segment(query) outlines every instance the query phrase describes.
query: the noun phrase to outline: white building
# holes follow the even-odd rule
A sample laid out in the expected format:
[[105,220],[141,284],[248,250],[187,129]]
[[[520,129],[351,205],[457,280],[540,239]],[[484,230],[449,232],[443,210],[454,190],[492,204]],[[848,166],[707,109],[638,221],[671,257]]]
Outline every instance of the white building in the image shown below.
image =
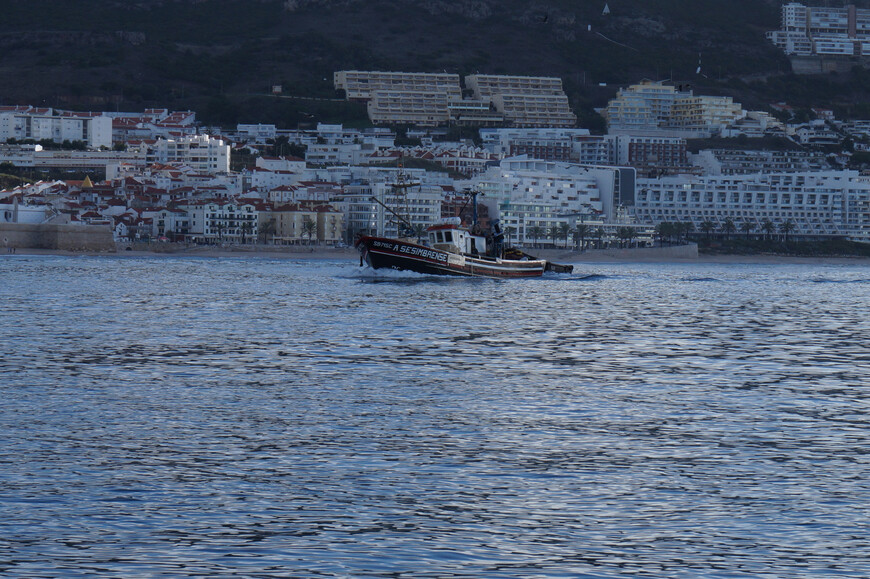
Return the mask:
[[830,168],[824,153],[813,151],[771,151],[710,149],[700,151],[696,154],[690,155],[692,163],[702,169],[702,173],[708,175],[724,175],[766,173],[782,173],[822,171]]
[[722,132],[725,128],[746,116],[746,112],[739,103],[734,103],[730,97],[704,96],[693,95],[692,91],[647,80],[620,90],[615,98],[609,102],[603,114],[607,120],[609,133],[643,136],[662,135],[691,138],[705,138]]
[[334,75],[334,85],[336,89],[345,91],[347,100],[357,100],[366,101],[372,99],[376,91],[403,91],[421,93],[430,93],[434,92],[443,93],[456,100],[461,100],[460,78],[458,74],[446,73],[415,73],[380,71],[336,71]]
[[211,174],[230,171],[230,146],[220,139],[216,139],[206,135],[198,135],[173,139],[160,139],[148,145],[146,159],[148,164],[159,163],[173,165],[186,165],[199,172]]
[[466,87],[473,92],[475,102],[488,102],[509,122],[518,127],[573,127],[576,123],[576,116],[571,110],[567,97],[564,92],[561,79],[556,77],[546,77],[487,75],[476,74],[465,76]]
[[654,179],[638,179],[634,209],[637,219],[644,223],[655,224],[665,221],[692,222],[697,231],[705,221],[712,221],[718,229],[729,218],[739,227],[744,222],[752,222],[757,232],[765,219],[778,225],[788,220],[795,225],[794,236],[845,236],[857,241],[870,242],[870,181],[855,171],[827,171],[805,173],[782,173],[716,176],[677,176]]
[[193,206],[187,210],[192,236],[200,234],[209,242],[231,243],[255,241],[259,227],[259,209],[250,203],[238,202],[231,200],[215,200],[199,205]]
[[789,55],[807,56],[812,55],[852,56],[870,55],[870,10],[857,8],[851,4],[844,7],[809,7],[803,4],[793,2],[782,5],[781,30],[767,32],[767,38]]
[[642,135],[657,131],[669,121],[673,104],[678,98],[691,96],[691,91],[680,91],[677,87],[666,85],[662,82],[645,81],[619,90],[616,97],[610,100],[603,114],[607,120],[609,132]]
[[44,204],[39,204],[19,203],[16,197],[11,203],[7,202],[0,203],[0,223],[18,223],[35,224],[44,223],[56,214],[50,205]]
[[389,237],[396,237],[403,233],[404,226],[394,212],[414,226],[424,228],[440,221],[443,191],[440,187],[422,184],[402,189],[394,187],[396,181],[372,183],[358,183],[345,186],[341,202],[335,205],[343,209],[348,232],[351,237],[360,232]]
[[483,194],[481,201],[490,205],[490,217],[501,219],[503,227],[510,227],[520,244],[544,240],[529,233],[533,226],[548,230],[563,224],[573,227],[576,223],[613,221],[623,200],[633,200],[634,169],[603,167],[587,167],[574,164],[536,160],[518,157],[503,160],[499,167],[491,169],[474,183]]
[[270,139],[275,139],[278,135],[278,131],[276,125],[266,124],[237,124],[236,133],[239,138],[246,141],[261,144],[265,144]]
[[30,107],[4,107],[0,112],[0,142],[5,142],[10,139],[23,140],[47,140],[58,143],[69,142],[84,142],[89,148],[112,147],[112,119],[99,113],[56,112],[51,109],[37,109]]

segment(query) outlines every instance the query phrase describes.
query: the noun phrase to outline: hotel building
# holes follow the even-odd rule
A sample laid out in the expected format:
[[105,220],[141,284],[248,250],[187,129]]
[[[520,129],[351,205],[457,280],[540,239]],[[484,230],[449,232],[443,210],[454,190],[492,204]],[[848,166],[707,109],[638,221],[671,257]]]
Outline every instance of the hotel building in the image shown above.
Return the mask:
[[583,222],[613,222],[624,197],[633,199],[634,169],[612,167],[586,167],[572,164],[517,157],[503,160],[498,167],[493,167],[474,183],[483,195],[481,201],[491,204],[490,216],[499,218],[503,227],[512,227],[514,239],[521,243],[532,243],[543,239],[534,239],[530,232],[531,227],[542,227],[549,231],[552,227],[564,224],[571,226]]
[[704,221],[712,221],[719,229],[728,217],[739,227],[744,221],[753,223],[757,232],[765,219],[778,225],[789,219],[795,226],[794,235],[820,237],[844,236],[856,241],[870,242],[870,179],[861,176],[855,171],[827,171],[819,172],[708,176],[692,176],[684,175],[654,179],[638,179],[634,207],[635,215],[639,221],[651,224],[667,221],[692,222],[697,231]]

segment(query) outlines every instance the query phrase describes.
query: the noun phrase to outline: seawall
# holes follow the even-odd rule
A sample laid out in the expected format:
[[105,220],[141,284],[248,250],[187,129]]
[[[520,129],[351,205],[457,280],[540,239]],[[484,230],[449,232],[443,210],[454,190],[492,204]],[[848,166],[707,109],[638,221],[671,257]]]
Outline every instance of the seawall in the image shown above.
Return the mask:
[[52,250],[114,252],[116,251],[111,229],[107,226],[91,225],[0,223],[0,251],[5,252],[10,248],[19,249],[48,249]]

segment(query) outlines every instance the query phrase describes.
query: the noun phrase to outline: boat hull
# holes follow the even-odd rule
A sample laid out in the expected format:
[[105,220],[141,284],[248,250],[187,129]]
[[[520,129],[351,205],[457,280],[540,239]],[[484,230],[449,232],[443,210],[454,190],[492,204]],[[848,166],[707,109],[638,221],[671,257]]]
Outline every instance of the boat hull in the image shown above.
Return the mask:
[[363,259],[372,269],[388,269],[410,271],[427,274],[472,277],[501,278],[515,278],[540,277],[546,269],[547,264],[546,260],[505,260],[493,258],[482,258],[451,253],[416,244],[394,239],[364,236],[355,243]]

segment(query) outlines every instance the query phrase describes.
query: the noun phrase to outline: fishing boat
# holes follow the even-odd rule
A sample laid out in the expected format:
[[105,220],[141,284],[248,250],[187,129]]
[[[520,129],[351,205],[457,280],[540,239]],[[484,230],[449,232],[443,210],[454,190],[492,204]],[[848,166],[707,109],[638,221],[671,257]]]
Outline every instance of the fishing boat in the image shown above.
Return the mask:
[[[472,194],[475,203],[474,216],[471,226],[463,226],[461,217],[449,217],[427,228],[425,239],[410,237],[392,238],[362,235],[355,240],[355,247],[359,250],[361,265],[366,264],[374,269],[387,269],[411,271],[426,274],[495,278],[517,278],[540,277],[546,271],[570,273],[574,266],[557,264],[528,255],[521,251],[504,247],[504,235],[497,222],[493,222],[492,231],[485,235],[477,225],[476,194]],[[404,218],[390,210],[403,223],[405,232],[410,232],[413,228]]]

